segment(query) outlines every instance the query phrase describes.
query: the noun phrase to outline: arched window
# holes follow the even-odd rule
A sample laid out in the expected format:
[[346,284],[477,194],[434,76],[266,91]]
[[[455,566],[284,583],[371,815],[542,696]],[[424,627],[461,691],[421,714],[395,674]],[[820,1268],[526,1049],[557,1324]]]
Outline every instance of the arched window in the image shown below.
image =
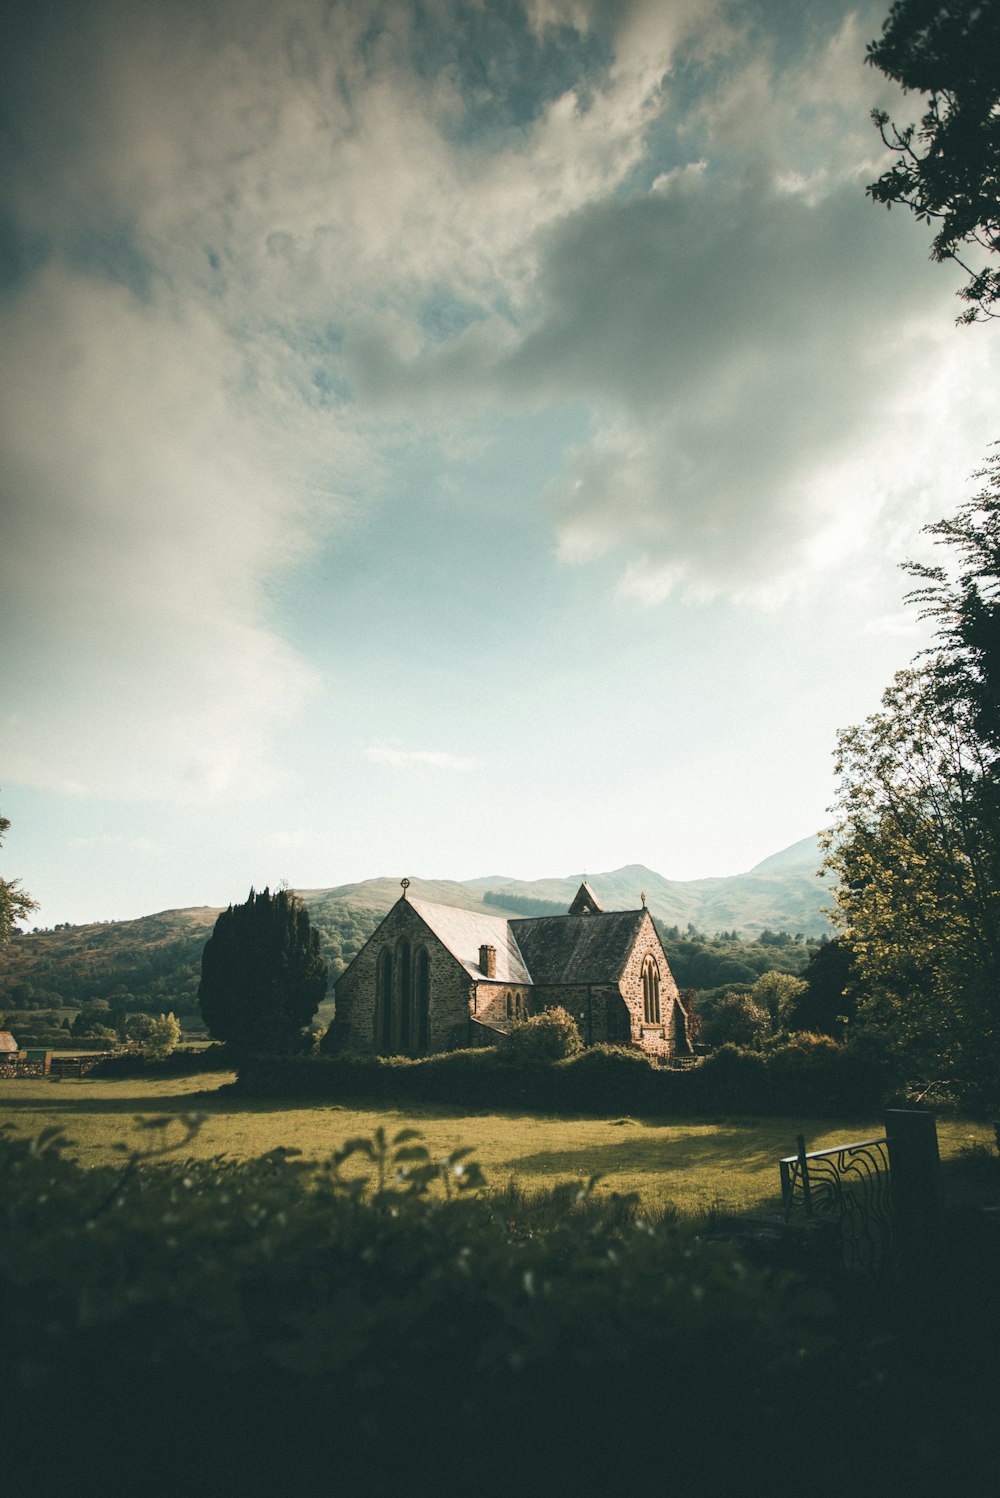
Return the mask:
[[649,1025],[659,1025],[660,1019],[659,973],[654,957],[648,954],[643,963],[642,972],[643,1006],[644,1022]]
[[512,995],[508,992],[506,996],[506,1014],[508,1019],[512,1018],[514,1013],[513,1000]]
[[402,940],[397,947],[398,988],[399,1004],[399,1050],[405,1051],[409,1050],[411,1029],[411,954],[409,941]]
[[421,948],[417,955],[416,966],[417,1028],[417,1048],[419,1054],[426,1054],[429,1048],[430,1014],[430,982],[429,959],[426,949]]
[[378,960],[376,982],[375,1031],[375,1042],[383,1054],[387,1053],[391,1050],[392,1038],[392,956],[388,948],[383,948]]

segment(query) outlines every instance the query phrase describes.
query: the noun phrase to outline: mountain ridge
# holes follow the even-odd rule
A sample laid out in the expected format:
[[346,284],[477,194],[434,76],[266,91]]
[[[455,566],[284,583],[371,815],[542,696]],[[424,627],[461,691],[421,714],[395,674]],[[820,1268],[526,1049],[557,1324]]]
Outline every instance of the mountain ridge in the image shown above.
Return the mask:
[[[675,882],[638,863],[603,873],[522,881],[493,876],[465,881],[410,879],[407,892],[415,900],[447,904],[496,917],[520,918],[566,912],[584,876],[606,909],[637,909],[644,894],[650,911],[666,931],[683,935],[691,926],[702,933],[737,932],[750,942],[767,930],[823,939],[833,934],[821,908],[826,893],[817,877],[818,858],[808,859],[808,839],[776,854],[745,874]],[[124,1002],[141,993],[145,1005],[195,1012],[202,951],[222,906],[175,907],[127,921],[90,923],[18,934],[0,953],[0,1002],[5,1006],[37,1008],[118,996]],[[399,878],[383,876],[338,886],[300,890],[335,981],[401,894]]]

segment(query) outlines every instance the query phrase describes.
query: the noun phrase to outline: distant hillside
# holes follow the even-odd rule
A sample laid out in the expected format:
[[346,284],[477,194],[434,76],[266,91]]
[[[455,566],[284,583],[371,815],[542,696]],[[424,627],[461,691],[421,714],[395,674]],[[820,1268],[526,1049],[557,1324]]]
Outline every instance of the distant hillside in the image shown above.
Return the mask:
[[830,903],[830,892],[817,875],[823,857],[814,836],[768,858],[746,874],[689,881],[672,881],[642,865],[630,865],[609,873],[586,875],[579,873],[560,878],[531,881],[499,880],[489,886],[491,896],[552,902],[566,908],[584,876],[607,909],[638,908],[643,891],[653,915],[668,925],[693,925],[706,933],[733,929],[750,938],[768,929],[821,937],[830,935],[830,925],[821,908]]
[[[97,997],[188,1014],[196,1009],[201,953],[219,912],[215,907],[170,910],[136,920],[64,927],[17,936],[0,955],[0,1008],[8,1011],[74,1005]],[[820,907],[829,901],[829,892],[815,876],[820,859],[815,839],[806,839],[763,861],[745,875],[693,881],[672,881],[639,864],[586,878],[607,909],[635,909],[644,891],[651,911],[663,927],[694,928],[709,934],[735,931],[751,942],[766,930],[823,938],[831,933]],[[347,966],[401,893],[399,879],[386,877],[330,888],[299,891],[321,936],[333,981]],[[500,875],[460,882],[411,879],[410,897],[508,917],[551,913],[567,909],[584,875],[577,873],[560,878],[518,882]]]
[[788,847],[766,858],[751,869],[750,874],[770,874],[775,872],[796,869],[813,873],[822,865],[824,854],[820,842],[820,833],[803,839]]

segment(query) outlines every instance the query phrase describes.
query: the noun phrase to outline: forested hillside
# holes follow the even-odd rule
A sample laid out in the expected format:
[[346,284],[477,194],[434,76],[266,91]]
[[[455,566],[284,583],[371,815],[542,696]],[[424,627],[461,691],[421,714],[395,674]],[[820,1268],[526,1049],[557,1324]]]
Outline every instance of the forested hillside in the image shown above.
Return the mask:
[[[743,876],[688,882],[670,881],[640,865],[589,877],[596,894],[609,909],[637,908],[643,892],[659,925],[669,960],[682,987],[715,987],[726,983],[749,982],[769,968],[798,973],[809,956],[807,942],[830,934],[819,908],[823,888],[814,875],[818,859],[813,840],[808,840]],[[201,954],[219,912],[215,907],[174,909],[131,921],[57,927],[17,935],[0,954],[0,1008],[6,1013],[73,1006],[97,999],[112,1000],[114,1007],[192,1014],[196,1010]],[[332,982],[343,972],[401,892],[397,878],[383,878],[327,889],[299,891],[321,938]],[[465,882],[411,880],[410,897],[510,917],[552,914],[566,911],[582,875],[526,883],[492,878]]]

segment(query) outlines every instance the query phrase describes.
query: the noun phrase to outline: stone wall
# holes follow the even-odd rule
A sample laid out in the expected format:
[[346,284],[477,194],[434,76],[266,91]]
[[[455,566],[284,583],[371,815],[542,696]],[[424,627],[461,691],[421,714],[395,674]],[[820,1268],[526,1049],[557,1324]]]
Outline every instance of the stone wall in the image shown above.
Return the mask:
[[[360,1054],[419,1054],[419,1024],[416,977],[418,952],[423,949],[428,953],[430,989],[428,1054],[468,1044],[470,977],[462,965],[442,945],[407,901],[400,899],[336,985],[337,1022],[348,1030],[350,1049]],[[375,1018],[379,965],[382,952],[388,949],[393,959],[392,983],[393,1005],[392,1039],[387,1049],[376,1034]],[[404,940],[410,942],[410,994],[411,1014],[408,1046],[402,1044],[400,1018],[402,976],[397,958],[399,945]]]
[[480,983],[476,985],[472,1012],[477,1020],[484,1023],[505,1025],[513,1018],[526,1018],[539,1011],[535,996],[536,990],[528,985]]
[[[645,1051],[658,1056],[670,1056],[672,1049],[672,1007],[679,1002],[679,991],[670,969],[651,916],[647,913],[619,984],[620,991],[630,1013],[633,1041],[639,1043]],[[659,972],[660,1020],[659,1025],[647,1025],[644,1018],[643,1001],[642,966],[647,955],[654,956]]]

